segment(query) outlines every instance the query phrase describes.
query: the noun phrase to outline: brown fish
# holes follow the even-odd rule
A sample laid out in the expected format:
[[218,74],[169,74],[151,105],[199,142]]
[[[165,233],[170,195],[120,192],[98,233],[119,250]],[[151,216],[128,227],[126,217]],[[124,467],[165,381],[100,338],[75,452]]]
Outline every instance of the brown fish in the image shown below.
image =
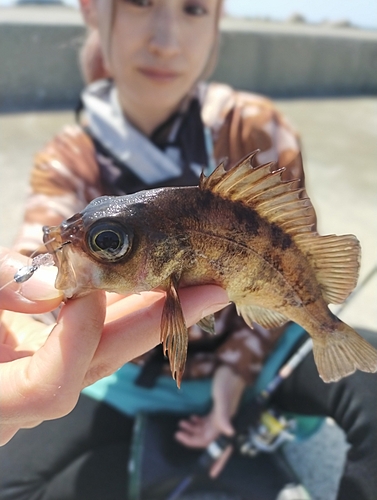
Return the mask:
[[325,382],[335,381],[359,369],[368,372],[377,372],[377,351],[351,328],[336,317],[326,305],[342,303],[357,284],[360,249],[358,240],[353,235],[321,236],[310,225],[314,212],[310,200],[302,197],[302,189],[297,189],[295,181],[284,182],[281,177],[284,169],[273,171],[272,163],[252,168],[251,155],[227,172],[222,164],[208,177],[202,175],[198,187],[160,188],[120,197],[101,197],[93,201],[82,211],[56,227],[44,228],[44,241],[58,268],[56,287],[64,291],[67,297],[82,295],[95,288],[120,293],[138,292],[161,288],[167,292],[161,320],[161,339],[164,351],[168,353],[173,376],[179,385],[184,369],[187,350],[187,331],[177,292],[179,287],[197,284],[217,284],[227,290],[230,300],[236,304],[238,311],[250,327],[255,322],[267,328],[278,326],[290,320],[302,326],[312,336],[314,356],[320,375]]

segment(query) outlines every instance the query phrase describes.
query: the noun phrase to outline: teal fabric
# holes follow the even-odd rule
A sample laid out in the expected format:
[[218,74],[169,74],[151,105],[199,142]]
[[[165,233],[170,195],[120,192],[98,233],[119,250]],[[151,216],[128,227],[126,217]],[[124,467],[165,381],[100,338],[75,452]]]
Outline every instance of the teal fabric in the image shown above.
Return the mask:
[[141,370],[139,366],[129,363],[120,368],[117,372],[84,389],[83,393],[97,400],[106,402],[121,412],[133,417],[140,412],[152,413],[162,411],[170,411],[176,413],[204,413],[210,410],[211,404],[211,378],[206,379],[187,381],[182,381],[180,390],[178,389],[176,383],[171,377],[164,376],[158,377],[154,388],[145,388],[135,385],[134,381],[136,380]]
[[[84,389],[83,393],[94,399],[105,402],[125,414],[133,416],[141,412],[150,413],[167,411],[177,413],[194,413],[199,414],[208,412],[211,406],[212,399],[211,394],[211,378],[206,379],[182,381],[180,390],[176,387],[176,382],[171,378],[163,375],[157,379],[156,384],[153,388],[144,388],[134,384],[142,368],[130,363],[125,365],[113,374],[100,380],[94,384]],[[253,395],[263,390],[276,374],[295,344],[305,332],[299,325],[291,324],[278,342],[277,346],[267,360],[255,384],[245,395],[245,401]],[[296,424],[296,439],[305,439],[321,428],[324,418],[293,415],[287,415],[288,419],[294,417]]]

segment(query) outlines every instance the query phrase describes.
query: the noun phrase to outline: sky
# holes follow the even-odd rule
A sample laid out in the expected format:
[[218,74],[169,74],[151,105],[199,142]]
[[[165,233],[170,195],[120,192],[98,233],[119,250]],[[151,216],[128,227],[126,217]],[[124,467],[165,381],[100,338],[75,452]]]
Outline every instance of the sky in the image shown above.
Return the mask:
[[266,17],[278,20],[284,20],[296,13],[302,14],[308,22],[317,23],[326,21],[333,22],[348,20],[353,24],[360,27],[377,29],[377,0],[314,0],[310,1],[306,0],[265,0],[261,1],[251,0],[226,0],[225,5],[228,13],[237,16]]
[[263,2],[252,0],[225,0],[225,6],[228,13],[236,16],[265,17],[280,21],[287,19],[293,14],[301,14],[309,23],[334,22],[346,20],[359,27],[377,29],[377,0],[316,0],[309,2],[306,0],[263,0]]
[[[371,29],[377,29],[377,0],[371,0],[283,0],[225,0],[226,11],[231,15],[245,17],[269,18],[273,20],[282,21],[287,19],[294,14],[301,14],[309,23],[333,22],[337,22],[346,20],[359,27]],[[0,0],[0,5],[7,5],[14,4],[17,0]],[[65,3],[72,5],[77,5],[77,0],[65,0]]]

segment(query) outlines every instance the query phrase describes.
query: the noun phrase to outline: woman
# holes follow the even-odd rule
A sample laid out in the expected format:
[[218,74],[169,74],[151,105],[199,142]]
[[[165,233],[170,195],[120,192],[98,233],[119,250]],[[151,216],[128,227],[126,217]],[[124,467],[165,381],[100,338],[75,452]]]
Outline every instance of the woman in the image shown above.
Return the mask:
[[[285,167],[284,179],[300,179],[296,184],[305,187],[298,137],[269,101],[259,96],[237,92],[225,85],[200,83],[213,65],[216,54],[221,3],[217,0],[155,0],[149,1],[119,0],[81,0],[85,19],[92,31],[92,44],[99,40],[102,57],[94,50],[93,64],[85,66],[85,73],[91,78],[95,75],[108,76],[108,80],[96,81],[85,90],[82,97],[85,115],[81,126],[68,127],[37,156],[32,175],[32,190],[17,248],[27,253],[39,246],[42,224],[55,225],[81,209],[94,197],[104,194],[120,194],[158,186],[196,184],[202,168],[209,172],[222,157],[227,156],[232,164],[249,152],[260,148],[256,162],[276,161],[278,166]],[[166,365],[157,362],[159,372],[151,374],[161,351],[150,352],[86,389],[75,409],[66,417],[57,422],[47,422],[34,430],[21,432],[3,449],[8,458],[0,489],[1,498],[85,499],[106,498],[124,498],[127,487],[126,471],[133,423],[137,412],[171,411],[187,415],[199,413],[202,417],[183,418],[176,433],[176,440],[188,447],[204,447],[221,433],[230,435],[234,432],[231,422],[245,387],[254,382],[266,357],[281,334],[281,330],[267,331],[257,326],[251,331],[230,307],[217,317],[217,337],[211,342],[199,328],[191,328],[190,337],[194,352],[188,358],[181,393],[177,393]],[[339,413],[338,399],[357,390],[358,384],[370,385],[371,375],[357,374],[335,385],[325,386],[318,377],[312,358],[308,357],[299,369],[305,372],[305,378],[291,377],[275,397],[285,409],[311,414],[332,415],[348,431],[352,426],[345,410]],[[339,499],[351,498],[370,499],[375,490],[374,478],[359,475],[358,468],[364,464],[370,470],[372,452],[359,458],[358,449],[367,439],[359,434],[354,440],[356,455],[350,458],[339,492]],[[371,427],[374,401],[370,400],[370,412],[364,413]],[[278,488],[273,491],[264,491],[264,498],[275,498]],[[218,462],[212,472],[215,476],[223,464]]]

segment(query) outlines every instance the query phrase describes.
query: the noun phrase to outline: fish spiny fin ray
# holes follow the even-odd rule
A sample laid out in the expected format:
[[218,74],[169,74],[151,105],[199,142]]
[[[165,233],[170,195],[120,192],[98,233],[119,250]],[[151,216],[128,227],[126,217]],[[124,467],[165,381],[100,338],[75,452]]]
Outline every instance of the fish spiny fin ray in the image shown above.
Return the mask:
[[267,329],[280,326],[284,324],[289,320],[283,315],[275,311],[258,306],[252,305],[247,305],[237,306],[236,304],[237,313],[242,316],[247,325],[251,328],[253,328],[253,322],[257,323],[263,327]]
[[197,324],[199,327],[208,333],[213,334],[215,334],[215,318],[214,314],[211,314],[201,319]]
[[369,372],[373,373],[377,371],[377,351],[362,337],[350,327],[339,320],[339,328],[321,340],[313,336],[313,353],[320,377],[326,382],[334,382],[344,377],[353,373],[358,369],[365,372]]
[[281,176],[286,169],[282,168],[273,170],[275,163],[267,163],[253,168],[251,162],[257,152],[253,152],[228,171],[224,170],[224,165],[220,164],[209,177],[201,176],[199,187],[203,190],[208,190],[217,195],[229,200],[242,202],[254,210],[264,219],[281,227],[294,239],[297,234],[312,232],[311,221],[315,220],[315,213],[309,198],[303,196],[304,189],[297,187],[298,180],[283,181]]
[[319,236],[316,232],[308,235],[302,235],[301,239],[297,242],[301,250],[308,259],[319,283],[322,291],[323,298],[327,303],[338,304],[344,302],[355,287],[357,283],[360,261],[360,244],[356,237],[352,235],[345,235],[339,236],[333,235]]
[[165,286],[166,294],[166,298],[162,313],[161,322],[161,341],[163,345],[163,352],[168,355],[172,376],[176,381],[179,388],[184,370],[187,355],[188,341],[188,332],[184,318],[178,294],[178,285],[179,279],[172,275]]

